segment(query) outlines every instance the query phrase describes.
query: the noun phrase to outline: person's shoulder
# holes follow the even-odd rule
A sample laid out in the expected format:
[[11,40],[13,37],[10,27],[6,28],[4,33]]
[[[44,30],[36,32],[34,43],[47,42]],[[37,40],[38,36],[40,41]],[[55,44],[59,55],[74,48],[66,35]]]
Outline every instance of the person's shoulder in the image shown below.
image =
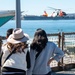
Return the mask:
[[3,43],[2,46],[6,46],[7,44],[8,43]]
[[7,47],[7,43],[3,43],[5,44],[2,44],[2,49],[6,47]]
[[48,41],[47,44],[56,45],[54,42],[50,41]]
[[54,42],[50,41],[48,41],[47,46],[49,47],[53,46],[51,47],[57,47],[57,46]]

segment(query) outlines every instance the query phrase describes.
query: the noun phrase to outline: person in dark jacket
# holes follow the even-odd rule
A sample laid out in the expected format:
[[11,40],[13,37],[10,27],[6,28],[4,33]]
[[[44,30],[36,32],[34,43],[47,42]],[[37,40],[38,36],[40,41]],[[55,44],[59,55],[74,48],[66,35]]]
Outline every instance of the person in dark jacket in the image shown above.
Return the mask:
[[[8,29],[6,33],[6,38],[5,36],[6,39],[12,34],[13,30],[13,28],[9,28],[11,29]],[[3,53],[2,51],[1,53],[1,48],[3,43],[2,38],[0,38],[0,62],[1,64],[1,60]]]
[[12,28],[11,28],[7,30],[6,34],[6,38],[8,38],[12,33],[14,29]]

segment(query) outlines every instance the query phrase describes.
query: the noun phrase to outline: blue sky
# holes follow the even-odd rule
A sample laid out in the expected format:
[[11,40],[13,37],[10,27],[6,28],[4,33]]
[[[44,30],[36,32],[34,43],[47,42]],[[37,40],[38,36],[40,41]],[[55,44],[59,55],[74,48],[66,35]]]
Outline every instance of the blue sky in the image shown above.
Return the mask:
[[[46,10],[48,13],[49,14],[53,12],[54,10],[47,8],[49,7],[58,8],[56,9],[61,9],[67,13],[75,13],[75,0],[20,0],[21,4],[21,11],[26,11],[22,14],[38,15],[42,15],[44,10]],[[15,10],[16,4],[16,0],[0,0],[0,10]]]

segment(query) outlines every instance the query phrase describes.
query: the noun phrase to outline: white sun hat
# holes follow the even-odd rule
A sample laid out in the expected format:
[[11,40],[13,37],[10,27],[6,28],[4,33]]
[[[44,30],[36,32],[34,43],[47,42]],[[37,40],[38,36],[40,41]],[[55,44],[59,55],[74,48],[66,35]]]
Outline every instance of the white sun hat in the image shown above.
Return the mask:
[[14,29],[12,34],[8,37],[7,42],[14,44],[15,44],[28,41],[29,39],[29,35],[25,33],[22,32],[24,31],[20,28],[15,28],[17,29]]

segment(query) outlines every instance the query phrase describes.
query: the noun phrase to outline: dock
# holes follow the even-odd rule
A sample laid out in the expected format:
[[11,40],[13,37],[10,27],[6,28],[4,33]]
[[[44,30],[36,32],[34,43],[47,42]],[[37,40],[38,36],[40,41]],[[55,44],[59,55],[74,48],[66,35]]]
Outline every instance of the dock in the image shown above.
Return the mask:
[[[59,47],[64,51],[65,55],[62,60],[61,59],[59,63],[58,63],[55,61],[53,61],[50,65],[52,68],[52,75],[75,75],[75,42],[74,44],[75,40],[75,32],[70,32],[72,33],[63,33],[49,34],[47,35],[49,40],[55,42],[57,45]],[[2,37],[3,40],[6,38]],[[0,74],[1,75],[1,72]]]
[[[70,69],[65,71],[56,72],[52,72],[52,75],[75,75],[75,67],[74,69]],[[0,74],[1,75],[1,72]]]
[[52,75],[75,75],[75,68],[71,69],[65,71],[53,72]]

